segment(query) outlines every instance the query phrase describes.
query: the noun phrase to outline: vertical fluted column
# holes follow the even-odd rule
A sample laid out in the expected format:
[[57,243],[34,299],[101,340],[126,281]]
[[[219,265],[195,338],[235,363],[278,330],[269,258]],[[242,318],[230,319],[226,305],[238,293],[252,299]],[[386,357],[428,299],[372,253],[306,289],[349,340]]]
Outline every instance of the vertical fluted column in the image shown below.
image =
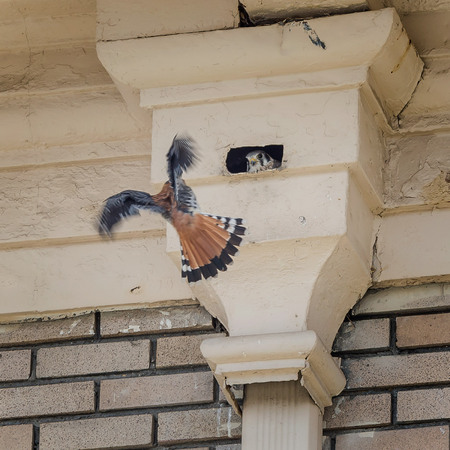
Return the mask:
[[242,446],[243,450],[317,450],[321,449],[322,423],[322,417],[320,409],[313,401],[305,388],[297,381],[258,383],[247,385],[245,389],[245,397],[243,411],[243,425]]

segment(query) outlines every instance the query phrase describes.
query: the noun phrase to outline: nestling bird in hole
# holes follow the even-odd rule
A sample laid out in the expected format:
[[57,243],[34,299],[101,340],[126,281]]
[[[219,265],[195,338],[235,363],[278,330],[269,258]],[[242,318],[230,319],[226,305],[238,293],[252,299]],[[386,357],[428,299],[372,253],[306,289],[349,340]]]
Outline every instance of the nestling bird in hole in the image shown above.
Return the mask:
[[228,266],[233,262],[232,257],[238,253],[238,247],[241,243],[246,230],[243,219],[226,217],[204,213],[200,211],[194,192],[182,179],[182,174],[198,160],[195,141],[187,136],[176,135],[167,154],[167,171],[169,179],[158,194],[152,195],[142,191],[126,190],[110,197],[106,200],[99,219],[98,228],[99,234],[111,237],[113,229],[120,220],[129,216],[140,214],[139,210],[148,210],[161,214],[177,231],[180,239],[181,255],[181,276],[187,278],[189,283],[199,281],[203,275],[205,279],[217,276],[218,271],[226,271]]
[[255,173],[259,172],[278,168],[281,166],[281,162],[273,158],[267,153],[261,150],[250,151],[246,156],[247,162],[247,173]]

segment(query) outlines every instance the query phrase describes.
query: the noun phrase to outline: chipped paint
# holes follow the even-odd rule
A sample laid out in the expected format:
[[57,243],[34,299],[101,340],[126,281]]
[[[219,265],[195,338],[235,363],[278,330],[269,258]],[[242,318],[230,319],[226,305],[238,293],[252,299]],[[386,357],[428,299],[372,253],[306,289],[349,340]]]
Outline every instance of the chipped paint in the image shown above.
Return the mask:
[[231,421],[232,409],[230,408],[228,409],[227,426],[227,433],[228,437],[231,437]]
[[220,436],[220,431],[223,430],[223,427],[221,423],[221,415],[222,407],[219,407],[216,411],[216,418],[218,426],[219,433],[218,433]]
[[232,416],[233,412],[232,408],[228,407],[227,410],[226,423],[221,423],[222,421],[222,407],[221,407],[216,410],[218,429],[218,434],[221,435],[223,431],[226,431],[227,435],[229,438],[233,437],[232,431],[242,425],[240,424],[242,423],[232,421]]
[[334,409],[334,413],[332,414],[332,418],[336,418],[342,411],[340,408],[340,406],[344,400],[344,398],[342,397],[340,398],[339,398],[336,404]]
[[128,328],[123,329],[119,330],[119,333],[127,334],[128,333],[139,332],[140,330],[140,326],[138,325],[129,325]]
[[358,433],[358,436],[364,438],[373,438],[374,436],[374,431],[366,431],[368,432],[364,432]]
[[73,322],[72,323],[67,331],[62,330],[61,329],[59,334],[62,336],[65,335],[70,335],[71,333],[74,329],[81,321],[81,319],[78,319]]
[[172,328],[172,324],[171,320],[167,318],[162,318],[160,322],[160,329],[170,329]]

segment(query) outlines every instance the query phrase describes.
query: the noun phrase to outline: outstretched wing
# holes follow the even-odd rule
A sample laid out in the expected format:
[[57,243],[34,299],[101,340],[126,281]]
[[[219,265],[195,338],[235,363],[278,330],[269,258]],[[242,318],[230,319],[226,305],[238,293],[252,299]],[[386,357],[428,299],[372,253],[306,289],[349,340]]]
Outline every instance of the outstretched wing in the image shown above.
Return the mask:
[[140,209],[145,209],[159,213],[163,213],[164,209],[156,204],[152,196],[146,192],[130,190],[127,190],[109,197],[106,201],[102,212],[99,219],[98,230],[99,234],[111,236],[112,228],[122,219],[134,215],[138,215]]
[[182,173],[195,163],[198,159],[196,152],[196,144],[194,140],[188,136],[179,135],[177,134],[174,138],[171,146],[167,154],[168,174],[170,184],[173,189],[175,201],[179,204],[179,193],[182,183],[184,184],[181,179]]

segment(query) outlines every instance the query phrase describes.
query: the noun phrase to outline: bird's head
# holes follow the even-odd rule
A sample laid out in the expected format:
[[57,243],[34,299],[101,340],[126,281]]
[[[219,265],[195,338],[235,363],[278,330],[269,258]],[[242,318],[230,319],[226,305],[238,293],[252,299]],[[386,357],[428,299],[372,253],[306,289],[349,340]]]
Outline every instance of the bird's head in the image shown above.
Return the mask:
[[268,165],[272,158],[264,151],[257,150],[249,152],[246,156],[247,162],[247,172],[254,173],[264,169]]

